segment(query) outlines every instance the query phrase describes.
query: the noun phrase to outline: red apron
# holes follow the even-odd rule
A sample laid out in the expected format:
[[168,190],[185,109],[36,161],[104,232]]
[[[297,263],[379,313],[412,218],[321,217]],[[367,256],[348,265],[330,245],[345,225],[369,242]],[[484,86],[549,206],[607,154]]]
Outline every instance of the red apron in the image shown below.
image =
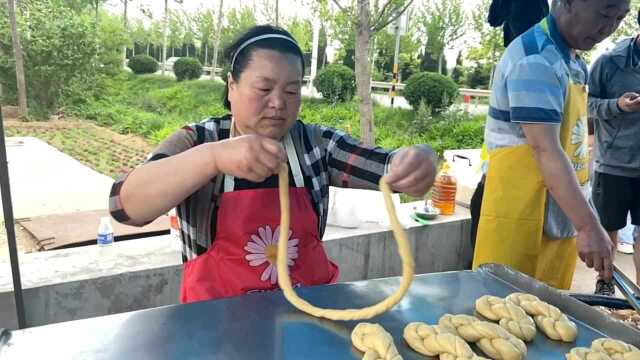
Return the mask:
[[[237,296],[252,292],[278,289],[276,259],[280,217],[278,188],[234,191],[234,177],[225,176],[224,183],[225,191],[221,196],[218,212],[215,239],[207,252],[184,264],[180,299],[181,303],[185,303]],[[291,222],[288,241],[289,266],[291,281],[294,286],[304,286],[326,284],[336,282],[338,277],[338,267],[328,259],[318,235],[318,220],[309,195],[305,187],[299,163],[290,135],[285,137],[285,147],[297,187],[289,189]]]

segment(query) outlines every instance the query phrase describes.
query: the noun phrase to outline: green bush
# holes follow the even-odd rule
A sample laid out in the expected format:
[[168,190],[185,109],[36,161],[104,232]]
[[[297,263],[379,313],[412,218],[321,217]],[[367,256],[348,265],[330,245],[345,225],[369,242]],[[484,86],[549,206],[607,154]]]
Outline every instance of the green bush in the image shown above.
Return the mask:
[[199,79],[202,74],[202,66],[198,60],[194,58],[187,57],[183,57],[174,62],[174,73],[178,81]]
[[314,88],[322,94],[323,98],[328,100],[333,103],[350,101],[354,96],[356,88],[356,82],[355,73],[349,68],[343,65],[337,64],[333,64],[323,68],[313,81]]
[[466,75],[466,83],[470,88],[475,89],[488,89],[491,75],[491,67],[487,65],[475,65]]
[[431,109],[431,114],[437,114],[446,110],[449,106],[453,104],[458,95],[458,86],[451,78],[435,73],[425,72],[415,74],[408,79],[404,91],[404,95],[408,102],[414,109],[418,110],[422,102]]
[[153,58],[147,55],[136,55],[130,59],[128,63],[128,67],[136,74],[151,74],[157,72],[159,65],[157,61]]

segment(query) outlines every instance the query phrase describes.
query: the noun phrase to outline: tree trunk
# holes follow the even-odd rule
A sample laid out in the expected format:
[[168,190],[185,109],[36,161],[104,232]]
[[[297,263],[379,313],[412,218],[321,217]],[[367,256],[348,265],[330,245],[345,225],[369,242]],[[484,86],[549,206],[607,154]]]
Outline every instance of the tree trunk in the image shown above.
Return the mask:
[[279,0],[275,0],[275,25],[278,26],[279,26]]
[[[123,23],[123,27],[126,35],[128,27],[127,22],[127,10],[128,0],[124,0],[124,6]],[[123,58],[122,60],[123,68],[126,68],[126,61],[127,47],[125,44],[123,47]]]
[[[220,0],[220,4],[218,13],[216,36],[214,44],[212,63],[211,80],[215,80],[215,73],[217,66],[217,61],[221,34],[222,24],[223,0]],[[255,7],[255,2],[254,5]]]
[[208,60],[208,45],[205,41],[204,46],[204,66],[207,66]]
[[165,74],[166,56],[167,35],[168,13],[168,0],[164,0],[165,5],[165,9],[163,23],[163,31],[162,52],[162,67],[161,74],[163,75]]
[[438,61],[438,68],[439,74],[443,75],[443,68],[442,70],[443,64],[444,52],[443,50],[439,56]]
[[18,109],[20,117],[27,117],[27,100],[25,80],[24,65],[23,56],[19,33],[18,33],[14,0],[7,0],[12,38],[13,50],[15,58],[16,75],[18,95]]
[[374,124],[370,82],[371,78],[368,56],[369,55],[371,31],[370,26],[369,0],[357,0],[358,13],[355,55],[357,93],[359,100],[360,123],[361,131],[361,141],[366,145],[374,145]]
[[172,57],[175,57],[175,47],[172,47],[171,52],[172,50]]
[[321,23],[320,22],[319,16],[314,16],[313,24],[312,51],[311,66],[310,73],[310,77],[308,87],[311,91],[315,93],[315,89],[313,86],[313,80],[316,78],[318,63],[319,39]]

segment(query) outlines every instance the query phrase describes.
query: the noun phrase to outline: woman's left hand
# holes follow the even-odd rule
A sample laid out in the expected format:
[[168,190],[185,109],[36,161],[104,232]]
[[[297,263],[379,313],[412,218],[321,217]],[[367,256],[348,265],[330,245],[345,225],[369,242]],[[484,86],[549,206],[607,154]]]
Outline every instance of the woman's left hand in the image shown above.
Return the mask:
[[414,197],[423,197],[433,185],[436,174],[436,156],[432,149],[425,146],[413,146],[400,149],[392,158],[389,173],[384,179],[394,191],[401,192]]

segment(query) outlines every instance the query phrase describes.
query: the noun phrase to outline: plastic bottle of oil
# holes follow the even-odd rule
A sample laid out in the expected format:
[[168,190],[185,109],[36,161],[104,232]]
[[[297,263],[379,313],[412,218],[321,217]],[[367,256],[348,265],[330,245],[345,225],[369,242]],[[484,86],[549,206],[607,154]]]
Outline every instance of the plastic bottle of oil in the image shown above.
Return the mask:
[[432,202],[434,206],[439,209],[442,215],[454,215],[456,203],[455,202],[457,190],[457,180],[451,172],[451,168],[448,162],[445,162],[442,167],[441,171],[436,178],[432,192]]

